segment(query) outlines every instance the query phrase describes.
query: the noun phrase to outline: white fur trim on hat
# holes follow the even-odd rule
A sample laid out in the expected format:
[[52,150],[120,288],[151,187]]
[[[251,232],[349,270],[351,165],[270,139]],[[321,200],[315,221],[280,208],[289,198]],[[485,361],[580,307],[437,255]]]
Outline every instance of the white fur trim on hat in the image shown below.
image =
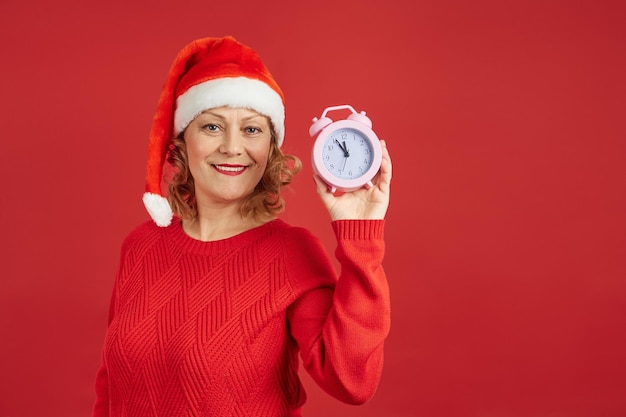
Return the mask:
[[276,133],[278,146],[282,145],[284,137],[284,126],[285,116],[284,105],[279,94],[264,82],[254,79],[243,77],[228,77],[206,81],[193,86],[178,97],[174,119],[174,130],[176,135],[184,130],[199,114],[208,109],[225,106],[247,108],[251,109],[270,118]]
[[143,201],[146,208],[151,217],[158,226],[163,227],[169,226],[173,217],[173,213],[167,199],[162,196],[147,192],[143,196]]

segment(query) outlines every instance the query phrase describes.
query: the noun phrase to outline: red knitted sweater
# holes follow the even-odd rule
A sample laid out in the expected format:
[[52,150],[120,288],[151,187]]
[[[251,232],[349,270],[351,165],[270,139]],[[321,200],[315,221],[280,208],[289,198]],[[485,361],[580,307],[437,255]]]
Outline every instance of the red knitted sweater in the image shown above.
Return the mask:
[[96,378],[96,400],[93,417],[264,416],[299,416],[306,397],[297,374],[300,353],[304,367],[324,390],[341,401],[358,404],[368,400],[375,392],[382,370],[384,341],[389,331],[390,315],[388,284],[382,266],[384,221],[349,220],[332,222],[338,243],[336,255],[342,269],[339,277],[320,241],[305,229],[290,226],[281,220],[274,221],[225,240],[203,242],[187,237],[179,221],[164,229],[148,222],[138,227],[124,240],[119,271],[115,282],[103,352],[103,361]]

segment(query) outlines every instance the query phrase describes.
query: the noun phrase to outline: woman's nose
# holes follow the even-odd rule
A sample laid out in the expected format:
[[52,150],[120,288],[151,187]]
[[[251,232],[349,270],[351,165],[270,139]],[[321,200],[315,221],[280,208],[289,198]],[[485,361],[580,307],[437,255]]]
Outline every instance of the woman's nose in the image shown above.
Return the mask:
[[224,154],[228,154],[237,155],[243,153],[243,144],[241,134],[237,130],[229,129],[224,133],[222,142],[220,146],[220,152]]

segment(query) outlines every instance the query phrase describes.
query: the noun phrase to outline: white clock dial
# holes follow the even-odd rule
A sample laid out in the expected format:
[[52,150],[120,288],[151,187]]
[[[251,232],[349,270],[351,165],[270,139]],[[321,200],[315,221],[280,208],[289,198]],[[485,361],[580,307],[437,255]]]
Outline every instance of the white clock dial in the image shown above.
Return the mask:
[[370,168],[373,162],[373,150],[370,142],[360,131],[350,128],[343,128],[334,131],[327,136],[322,151],[322,160],[327,170],[332,174],[339,178],[346,179],[353,179],[358,178],[366,173]]

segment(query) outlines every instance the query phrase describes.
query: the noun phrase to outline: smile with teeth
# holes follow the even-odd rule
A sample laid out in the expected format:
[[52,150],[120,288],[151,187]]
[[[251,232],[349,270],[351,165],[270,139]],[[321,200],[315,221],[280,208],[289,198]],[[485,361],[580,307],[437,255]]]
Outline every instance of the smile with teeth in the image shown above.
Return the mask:
[[243,171],[246,167],[247,166],[240,166],[220,165],[213,165],[218,171],[231,172],[235,173]]

